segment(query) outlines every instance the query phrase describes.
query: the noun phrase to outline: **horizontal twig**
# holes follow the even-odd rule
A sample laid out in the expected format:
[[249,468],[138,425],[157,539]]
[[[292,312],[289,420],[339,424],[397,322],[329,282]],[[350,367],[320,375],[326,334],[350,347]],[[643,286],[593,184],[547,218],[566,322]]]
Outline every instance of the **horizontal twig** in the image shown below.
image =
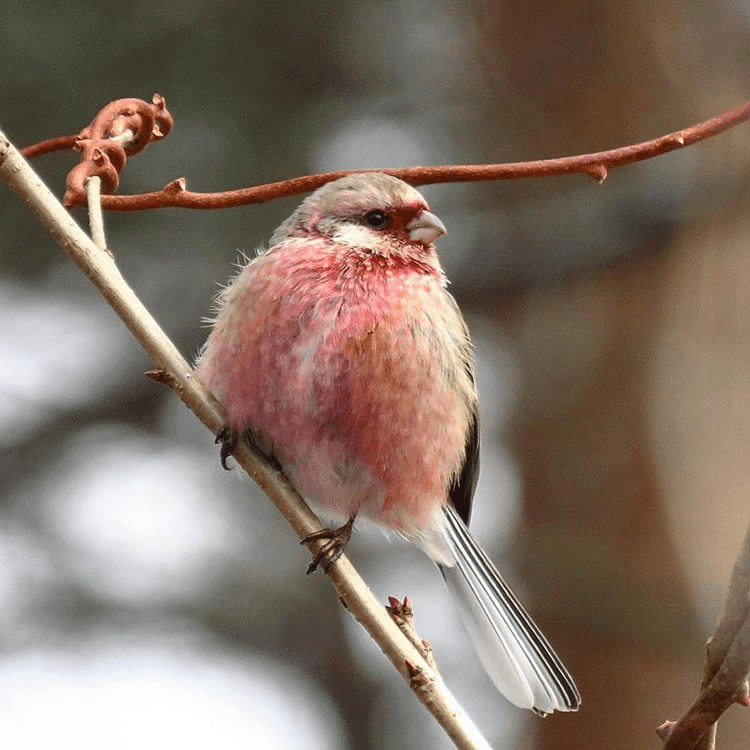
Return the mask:
[[[300,177],[242,189],[212,193],[187,191],[185,178],[175,179],[159,191],[133,195],[112,195],[118,184],[117,174],[125,163],[125,152],[115,148],[113,163],[109,163],[107,137],[118,134],[127,122],[139,133],[137,140],[140,149],[150,139],[162,138],[171,129],[171,117],[166,109],[163,97],[155,95],[152,105],[135,99],[125,99],[110,103],[79,136],[67,136],[27,147],[22,151],[28,158],[63,148],[88,149],[81,163],[70,174],[65,202],[68,206],[85,203],[83,184],[85,177],[98,174],[103,180],[102,208],[117,211],[130,211],[172,207],[195,209],[219,209],[259,203],[309,192],[328,182],[358,170],[344,170]],[[655,139],[632,145],[593,153],[534,161],[494,164],[428,166],[379,170],[417,186],[440,183],[489,181],[579,173],[587,175],[603,183],[611,169],[664,154],[708,138],[747,120],[750,115],[750,101],[720,115]],[[92,164],[94,158],[100,159],[99,164]],[[149,119],[156,112],[156,119]]]
[[[578,173],[593,177],[600,182],[604,181],[610,169],[654,157],[690,145],[726,130],[750,118],[750,101],[734,109],[700,123],[649,141],[610,150],[568,157],[500,164],[429,166],[380,170],[416,186],[441,183],[488,181]],[[345,170],[307,176],[236,190],[217,193],[202,193],[187,191],[184,179],[175,180],[160,191],[138,195],[103,195],[102,204],[106,210],[125,211],[169,207],[178,207],[194,209],[214,209],[261,203],[280,198],[309,192],[330,181],[352,172]]]

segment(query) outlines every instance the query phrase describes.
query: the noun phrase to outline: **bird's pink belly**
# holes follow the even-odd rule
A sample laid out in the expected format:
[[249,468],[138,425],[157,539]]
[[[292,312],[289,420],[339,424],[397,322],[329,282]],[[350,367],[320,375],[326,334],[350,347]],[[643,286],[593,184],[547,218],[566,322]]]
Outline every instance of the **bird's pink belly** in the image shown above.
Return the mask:
[[286,357],[286,366],[268,393],[261,395],[251,423],[269,437],[284,470],[303,496],[336,519],[358,513],[409,535],[432,523],[436,512],[446,502],[448,483],[460,464],[463,454],[467,419],[466,406],[444,378],[427,337],[420,347],[409,327],[397,329],[378,326],[364,335],[337,342],[322,342],[313,354],[302,343],[298,348],[304,355]]

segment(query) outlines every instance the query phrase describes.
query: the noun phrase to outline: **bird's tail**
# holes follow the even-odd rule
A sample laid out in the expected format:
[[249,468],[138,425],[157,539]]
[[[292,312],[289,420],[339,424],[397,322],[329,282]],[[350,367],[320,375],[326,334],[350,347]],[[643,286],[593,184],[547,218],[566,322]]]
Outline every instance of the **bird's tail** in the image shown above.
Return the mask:
[[479,546],[454,508],[449,504],[445,509],[447,534],[455,559],[455,565],[438,564],[443,576],[456,602],[461,617],[474,643],[482,664],[496,686],[508,700],[519,707],[531,709],[542,716],[555,711],[576,711],[580,704],[580,695],[569,673],[488,557]]

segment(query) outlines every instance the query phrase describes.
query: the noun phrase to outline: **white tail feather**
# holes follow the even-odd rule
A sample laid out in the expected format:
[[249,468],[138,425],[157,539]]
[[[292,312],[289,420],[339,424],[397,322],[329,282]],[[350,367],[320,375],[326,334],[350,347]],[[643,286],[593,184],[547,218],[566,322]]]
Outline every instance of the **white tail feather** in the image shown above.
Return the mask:
[[556,711],[575,711],[580,706],[580,694],[564,666],[493,564],[474,539],[453,507],[446,506],[446,533],[455,558],[455,566],[438,565],[455,600],[462,619],[473,641],[481,662],[496,686],[509,701],[520,707],[531,709],[542,715]]

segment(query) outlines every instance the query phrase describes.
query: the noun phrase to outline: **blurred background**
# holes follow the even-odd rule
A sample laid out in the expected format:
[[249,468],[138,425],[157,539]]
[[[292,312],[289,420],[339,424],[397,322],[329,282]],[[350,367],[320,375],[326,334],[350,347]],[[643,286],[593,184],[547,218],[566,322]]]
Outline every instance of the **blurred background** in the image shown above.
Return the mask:
[[[659,747],[653,727],[682,713],[695,696],[702,670],[703,645],[719,615],[733,559],[748,521],[750,486],[750,124],[696,146],[613,172],[602,186],[585,176],[427,188],[432,207],[450,229],[440,253],[476,340],[484,443],[473,527],[575,676],[584,699],[580,712],[541,719],[506,705],[479,668],[435,570],[416,549],[364,528],[348,550],[379,598],[411,596],[421,636],[432,642],[445,679],[496,748]],[[7,748],[326,748],[448,748],[450,744],[375,647],[340,606],[323,575],[304,576],[308,556],[271,505],[239,471],[222,472],[213,439],[169,391],[142,376],[151,364],[108,307],[10,190],[0,187],[0,733]],[[193,190],[225,190],[331,169],[523,160],[602,150],[662,135],[736,106],[750,93],[750,4],[728,0],[682,3],[660,0],[531,2],[524,0],[317,2],[129,2],[116,4],[6,0],[0,32],[0,123],[18,146],[79,130],[111,99],[163,93],[177,122],[171,136],[129,162],[120,191],[151,191],[182,175]],[[186,356],[193,357],[207,333],[200,322],[241,251],[252,253],[297,203],[298,199],[210,213],[169,210],[107,216],[108,241],[125,276]],[[750,716],[735,706],[720,723],[720,748],[746,747]],[[34,163],[59,195],[75,156],[57,153]]]

